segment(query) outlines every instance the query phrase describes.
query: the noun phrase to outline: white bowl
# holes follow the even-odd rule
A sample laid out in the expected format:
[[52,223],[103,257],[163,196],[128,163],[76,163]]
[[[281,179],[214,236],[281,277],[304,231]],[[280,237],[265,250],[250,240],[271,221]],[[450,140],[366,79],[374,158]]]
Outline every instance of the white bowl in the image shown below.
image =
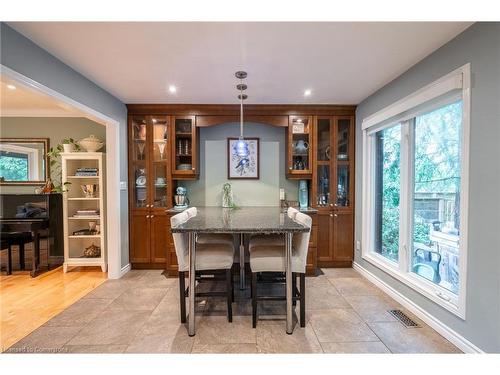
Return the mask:
[[88,152],[95,152],[102,148],[104,146],[104,142],[99,139],[93,135],[91,135],[88,137],[83,139],[78,142],[80,146]]

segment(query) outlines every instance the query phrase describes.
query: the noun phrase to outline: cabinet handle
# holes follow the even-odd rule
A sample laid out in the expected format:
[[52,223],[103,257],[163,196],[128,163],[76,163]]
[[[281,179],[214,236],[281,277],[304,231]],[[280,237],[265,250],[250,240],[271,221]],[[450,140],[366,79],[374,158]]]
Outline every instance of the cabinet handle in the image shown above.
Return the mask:
[[334,214],[334,217],[338,217],[338,214]]
[[333,205],[336,207],[339,205],[336,203]]
[[149,218],[149,215],[146,215],[146,218]]
[[150,215],[150,218],[154,218],[154,215]]
[[331,217],[333,217],[333,214],[328,215]]
[[195,171],[195,168],[193,166],[192,170]]
[[335,206],[331,203],[330,202],[330,207],[331,207]]

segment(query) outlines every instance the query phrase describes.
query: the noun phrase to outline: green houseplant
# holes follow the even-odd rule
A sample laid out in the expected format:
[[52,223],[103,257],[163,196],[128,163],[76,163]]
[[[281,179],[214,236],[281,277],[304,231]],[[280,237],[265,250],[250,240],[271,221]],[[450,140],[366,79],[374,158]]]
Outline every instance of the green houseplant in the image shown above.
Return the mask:
[[50,148],[47,154],[50,163],[52,183],[54,184],[51,192],[60,193],[67,191],[67,187],[72,183],[68,182],[62,183],[61,168],[61,163],[60,156],[61,152],[67,152],[78,151],[81,149],[79,144],[72,138],[65,138],[56,146]]

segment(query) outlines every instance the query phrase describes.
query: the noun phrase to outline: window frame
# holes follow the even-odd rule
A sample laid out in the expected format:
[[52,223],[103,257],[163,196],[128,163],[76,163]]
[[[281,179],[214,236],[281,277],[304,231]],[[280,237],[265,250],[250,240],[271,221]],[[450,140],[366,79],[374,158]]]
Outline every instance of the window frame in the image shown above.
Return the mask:
[[[362,242],[361,257],[406,285],[464,320],[466,316],[466,296],[467,274],[469,178],[470,116],[470,64],[466,64],[417,91],[363,120],[362,127],[363,138],[362,211]],[[458,295],[412,272],[411,267],[411,248],[413,221],[413,215],[414,163],[413,159],[414,149],[414,118],[420,114],[445,105],[459,99],[462,100],[461,156],[460,218],[459,281]],[[401,132],[400,211],[399,260],[395,262],[377,253],[374,248],[375,244],[375,163],[375,133],[392,126],[401,123]],[[458,93],[441,100],[436,99],[454,91]],[[436,100],[431,104],[425,104],[432,100]]]

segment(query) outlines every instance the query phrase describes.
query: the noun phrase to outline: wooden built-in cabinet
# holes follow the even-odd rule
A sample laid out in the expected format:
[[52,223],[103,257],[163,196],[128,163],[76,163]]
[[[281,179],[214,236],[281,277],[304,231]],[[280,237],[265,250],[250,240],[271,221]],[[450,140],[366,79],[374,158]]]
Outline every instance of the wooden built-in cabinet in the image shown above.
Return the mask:
[[130,237],[130,261],[134,268],[164,268],[166,260],[165,245],[166,245],[165,230],[167,223],[166,209],[171,207],[172,195],[171,157],[172,118],[167,116],[132,115],[129,118],[129,197],[130,219],[129,225]]
[[[133,268],[166,268],[170,275],[177,273],[177,261],[170,228],[171,209],[177,180],[191,180],[199,178],[199,128],[237,121],[239,114],[239,105],[149,105],[129,104],[129,196],[130,218],[130,259]],[[318,213],[312,214],[313,222],[307,264],[307,274],[316,274],[316,267],[351,267],[354,253],[354,120],[355,106],[317,105],[246,105],[245,112],[247,121],[260,122],[273,126],[285,127],[286,138],[286,178],[291,179],[309,179],[309,205],[317,209]]]
[[351,266],[354,254],[354,219],[353,215],[354,205],[354,116],[316,116],[315,121],[315,130],[314,141],[315,159],[313,171],[313,181],[311,195],[313,206],[318,209],[318,233],[317,258],[319,267],[334,267]]

